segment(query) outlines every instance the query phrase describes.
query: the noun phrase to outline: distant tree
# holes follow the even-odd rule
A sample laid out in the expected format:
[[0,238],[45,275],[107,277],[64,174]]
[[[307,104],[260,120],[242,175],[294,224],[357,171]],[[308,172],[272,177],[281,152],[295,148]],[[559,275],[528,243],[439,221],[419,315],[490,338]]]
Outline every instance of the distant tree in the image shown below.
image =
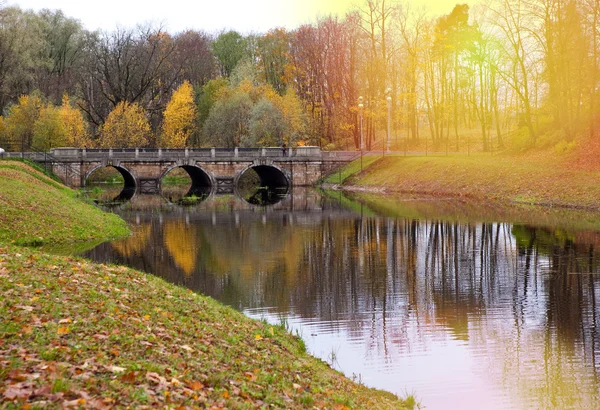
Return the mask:
[[258,64],[263,81],[270,85],[281,95],[285,92],[286,86],[286,70],[288,70],[289,58],[289,50],[290,36],[285,30],[280,28],[271,30],[263,36],[258,39],[257,46],[259,60]]
[[44,55],[44,40],[41,32],[39,16],[32,12],[25,12],[15,7],[0,9],[0,111],[3,111],[8,104],[15,103],[20,95],[28,94],[37,88],[36,73],[48,64],[48,60]]
[[143,108],[136,103],[130,103],[122,100],[107,117],[106,121],[101,128],[99,145],[106,148],[111,147],[143,147],[148,145],[151,129]]
[[151,114],[154,112],[156,121],[167,102],[175,84],[181,79],[182,66],[170,64],[176,49],[173,39],[161,27],[141,26],[134,30],[118,29],[111,33],[103,33],[99,36],[91,34],[87,37],[85,69],[82,73],[81,86],[83,101],[82,108],[86,113],[90,121],[96,125],[101,125],[110,111],[124,101],[138,104]]
[[235,93],[229,98],[220,100],[215,104],[208,117],[204,125],[203,131],[205,140],[205,145],[232,148],[240,145],[241,141],[249,135],[248,125],[252,107],[252,101],[249,95],[245,93]]
[[62,121],[59,109],[51,104],[48,104],[40,110],[39,117],[34,124],[33,135],[33,141],[32,146],[35,151],[48,151],[52,148],[65,146],[67,142],[67,134],[66,129]]
[[18,103],[10,108],[5,120],[6,133],[8,137],[15,144],[20,144],[23,149],[27,150],[31,148],[34,135],[34,126],[40,115],[43,105],[42,99],[38,93],[33,93],[30,95],[23,95],[19,98]]
[[227,79],[221,77],[216,79],[210,80],[202,89],[198,98],[198,123],[201,128],[207,119],[212,108],[221,95],[227,90],[228,83]]
[[278,146],[282,144],[285,130],[284,118],[280,110],[270,101],[266,99],[262,99],[252,107],[249,122],[249,138],[243,140],[243,146]]
[[219,63],[220,70],[222,76],[229,77],[235,68],[242,59],[248,55],[247,46],[245,39],[242,35],[235,31],[222,32],[213,43],[213,52]]
[[38,87],[52,103],[58,104],[65,92],[73,93],[76,89],[77,83],[77,78],[76,74],[81,65],[82,51],[85,41],[85,32],[79,21],[73,18],[66,17],[62,11],[43,9],[39,14],[40,35],[43,41],[42,56],[44,62],[38,70]]
[[189,30],[179,34],[174,38],[175,44],[175,51],[173,55],[170,59],[170,65],[177,67],[181,67],[181,79],[189,81],[194,87],[202,87],[215,76],[216,72],[215,58],[211,46],[212,41],[207,33]]
[[302,102],[298,97],[293,88],[289,88],[281,100],[281,111],[283,115],[285,128],[282,142],[286,143],[289,146],[293,146],[299,141],[304,139],[307,134],[307,116],[302,106]]
[[66,137],[65,145],[72,147],[79,147],[81,148],[91,146],[92,143],[89,137],[88,127],[81,111],[77,108],[73,107],[67,94],[63,96],[62,104],[58,111],[62,123],[65,131]]
[[164,117],[162,126],[161,145],[168,148],[180,148],[190,144],[190,139],[196,130],[197,111],[193,96],[193,89],[189,82],[185,81],[182,85],[175,90],[164,112]]

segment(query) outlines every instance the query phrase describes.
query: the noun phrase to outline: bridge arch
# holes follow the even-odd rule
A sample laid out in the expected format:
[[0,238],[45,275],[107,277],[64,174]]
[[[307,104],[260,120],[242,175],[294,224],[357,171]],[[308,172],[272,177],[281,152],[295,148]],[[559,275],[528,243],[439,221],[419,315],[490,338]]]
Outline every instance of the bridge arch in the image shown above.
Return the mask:
[[213,178],[210,173],[206,171],[201,167],[197,165],[187,165],[175,164],[166,168],[161,174],[159,178],[162,187],[162,179],[170,172],[175,169],[180,168],[185,169],[191,180],[191,186],[185,196],[198,195],[196,196],[205,195],[211,195],[214,186],[216,185]]
[[248,171],[252,169],[256,172],[260,180],[260,185],[269,188],[284,188],[288,189],[292,185],[289,178],[284,170],[273,164],[264,165],[262,164],[252,164],[239,172],[235,177],[234,183],[236,188],[241,177]]
[[[235,177],[234,181],[235,191],[239,197],[243,198],[247,202],[254,205],[272,205],[282,200],[287,195],[292,184],[286,172],[274,164],[252,164],[239,172]],[[253,169],[259,178],[259,186],[254,190],[243,192],[245,189],[239,185],[244,174]]]
[[114,164],[103,162],[89,169],[85,174],[83,183],[84,187],[87,186],[88,180],[92,173],[101,168],[108,167],[112,167],[116,169],[122,176],[124,180],[124,184],[123,188],[118,196],[113,199],[115,201],[130,200],[135,194],[138,185],[137,178],[133,172],[129,169],[121,165],[120,163]]

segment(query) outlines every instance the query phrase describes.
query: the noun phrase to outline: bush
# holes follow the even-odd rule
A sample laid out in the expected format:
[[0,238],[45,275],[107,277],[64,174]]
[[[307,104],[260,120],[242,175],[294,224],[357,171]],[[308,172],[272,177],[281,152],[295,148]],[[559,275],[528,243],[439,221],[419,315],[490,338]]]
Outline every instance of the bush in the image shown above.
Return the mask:
[[529,131],[526,127],[522,127],[517,131],[510,136],[510,140],[509,142],[510,146],[509,150],[513,152],[523,152],[533,147],[534,146],[534,142],[533,138],[529,135]]
[[559,141],[554,147],[555,152],[558,154],[565,154],[570,152],[574,149],[576,145],[575,141],[568,142],[564,140]]

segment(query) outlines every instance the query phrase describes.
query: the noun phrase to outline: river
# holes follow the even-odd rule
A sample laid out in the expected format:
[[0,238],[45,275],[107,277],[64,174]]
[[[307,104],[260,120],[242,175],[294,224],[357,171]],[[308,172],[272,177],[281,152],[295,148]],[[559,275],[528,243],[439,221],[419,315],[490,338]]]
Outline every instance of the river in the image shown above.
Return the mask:
[[121,264],[137,268],[210,296],[252,317],[287,326],[306,341],[308,351],[359,382],[404,396],[412,393],[425,409],[476,409],[597,408],[600,397],[600,224],[598,215],[577,211],[560,211],[542,208],[510,207],[414,197],[391,199],[364,195],[350,198],[340,193],[323,193],[308,189],[296,189],[279,202],[268,206],[252,205],[234,195],[211,196],[200,203],[183,206],[158,196],[139,196],[112,208],[132,225],[134,234],[127,239],[101,244],[83,255],[96,261]]

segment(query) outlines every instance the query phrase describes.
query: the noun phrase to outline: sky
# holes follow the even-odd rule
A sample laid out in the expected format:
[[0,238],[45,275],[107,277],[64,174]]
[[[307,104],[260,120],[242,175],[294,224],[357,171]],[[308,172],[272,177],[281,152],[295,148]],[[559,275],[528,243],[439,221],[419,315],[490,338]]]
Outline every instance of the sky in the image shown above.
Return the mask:
[[[315,22],[317,17],[338,13],[342,14],[356,4],[363,5],[365,0],[166,0],[109,0],[93,1],[71,0],[6,0],[7,5],[38,11],[45,8],[62,10],[66,16],[78,19],[86,29],[111,31],[118,26],[131,27],[143,23],[162,23],[169,33],[177,33],[187,29],[202,30],[212,34],[224,30],[232,29],[242,33],[262,33],[277,27],[283,27],[291,31],[302,24]],[[424,5],[434,14],[440,15],[449,13],[457,2],[474,4],[474,0],[406,0],[415,5]]]

